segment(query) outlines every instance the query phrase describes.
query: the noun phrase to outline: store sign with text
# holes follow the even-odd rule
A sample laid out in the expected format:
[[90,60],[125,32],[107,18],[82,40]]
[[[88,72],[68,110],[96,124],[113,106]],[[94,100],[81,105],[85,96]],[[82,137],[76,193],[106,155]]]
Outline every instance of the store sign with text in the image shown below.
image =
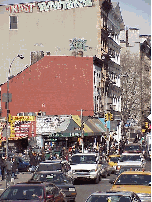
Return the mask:
[[57,1],[52,1],[38,2],[23,4],[16,4],[12,6],[11,5],[5,9],[11,13],[19,13],[23,12],[28,13],[32,13],[33,11],[33,7],[37,7],[37,10],[40,12],[47,12],[53,10],[67,10],[75,8],[90,7],[94,6],[91,0],[59,0]]

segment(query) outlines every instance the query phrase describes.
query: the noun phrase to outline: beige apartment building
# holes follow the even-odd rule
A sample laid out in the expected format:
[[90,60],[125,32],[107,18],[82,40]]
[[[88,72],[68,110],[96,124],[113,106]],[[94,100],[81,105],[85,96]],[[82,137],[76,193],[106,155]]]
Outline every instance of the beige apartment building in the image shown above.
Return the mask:
[[[95,1],[87,0],[76,0],[72,1],[68,1],[46,1],[21,4],[7,5],[0,5],[0,19],[1,17],[0,26],[1,33],[0,42],[0,67],[1,71],[0,78],[0,83],[4,83],[8,75],[8,69],[10,64],[14,57],[21,53],[24,57],[24,60],[15,60],[11,69],[11,74],[15,75],[31,64],[31,53],[37,51],[43,51],[45,55],[65,55],[69,56],[72,55],[95,56],[101,59],[102,54],[108,54],[108,42],[107,38],[108,34],[107,29],[107,23],[111,30],[116,26],[108,18],[108,9],[110,10],[112,5],[110,0],[106,1],[100,0]],[[117,23],[118,35],[122,21],[121,16],[115,20]]]

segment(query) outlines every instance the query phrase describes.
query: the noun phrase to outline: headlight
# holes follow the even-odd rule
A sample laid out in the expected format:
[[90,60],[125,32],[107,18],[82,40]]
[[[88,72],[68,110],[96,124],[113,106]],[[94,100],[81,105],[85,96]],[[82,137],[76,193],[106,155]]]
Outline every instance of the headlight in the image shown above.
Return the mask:
[[69,188],[69,191],[76,191],[75,188]]
[[94,169],[90,170],[90,172],[96,172],[97,170],[98,169]]

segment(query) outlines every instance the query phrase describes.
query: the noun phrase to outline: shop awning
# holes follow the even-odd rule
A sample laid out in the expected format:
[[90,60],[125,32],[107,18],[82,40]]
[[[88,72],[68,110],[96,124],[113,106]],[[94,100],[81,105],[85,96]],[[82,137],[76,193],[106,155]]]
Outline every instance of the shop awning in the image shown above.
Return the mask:
[[[77,115],[72,115],[72,119],[76,122],[79,127],[81,127],[81,120],[79,116]],[[92,131],[91,129],[85,122],[84,124],[84,132],[87,133],[93,133],[93,129]]]
[[88,119],[86,122],[89,127],[95,132],[93,133],[105,133],[106,131],[106,127],[105,129],[104,125],[99,119],[95,118],[93,119]]

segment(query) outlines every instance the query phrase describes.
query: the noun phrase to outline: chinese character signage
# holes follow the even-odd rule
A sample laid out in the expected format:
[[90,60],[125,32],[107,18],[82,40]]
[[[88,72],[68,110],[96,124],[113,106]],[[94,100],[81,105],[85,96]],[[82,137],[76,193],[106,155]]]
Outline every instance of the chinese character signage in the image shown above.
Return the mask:
[[75,38],[72,40],[70,40],[70,50],[79,50],[77,49],[81,50],[80,49],[85,51],[88,49],[85,49],[89,46],[86,46],[86,44],[87,40],[83,39],[79,39]]

